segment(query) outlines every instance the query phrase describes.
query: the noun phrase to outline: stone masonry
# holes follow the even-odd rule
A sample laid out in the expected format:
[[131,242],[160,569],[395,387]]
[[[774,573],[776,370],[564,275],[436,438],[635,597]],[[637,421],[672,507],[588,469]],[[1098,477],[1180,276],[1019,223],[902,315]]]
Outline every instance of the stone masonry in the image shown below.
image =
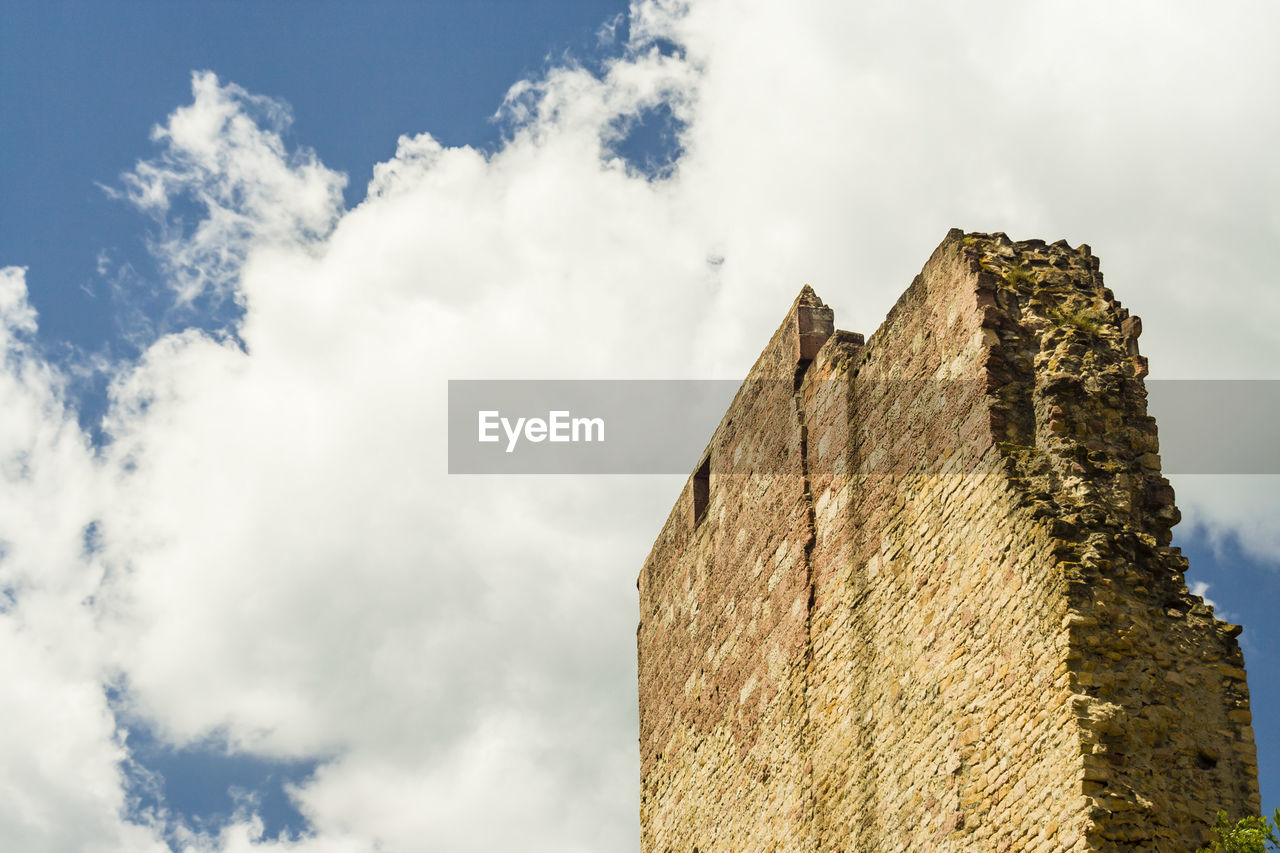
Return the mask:
[[806,286],[745,381],[677,502],[640,574],[639,664],[642,850],[646,853],[989,851],[1191,851],[1205,841],[1216,809],[1238,816],[1259,809],[1256,760],[1238,627],[1221,622],[1183,583],[1187,561],[1168,543],[1179,514],[1160,467],[1156,428],[1146,411],[1140,322],[1117,303],[1088,247],[951,231],[872,337],[834,330],[832,311]]

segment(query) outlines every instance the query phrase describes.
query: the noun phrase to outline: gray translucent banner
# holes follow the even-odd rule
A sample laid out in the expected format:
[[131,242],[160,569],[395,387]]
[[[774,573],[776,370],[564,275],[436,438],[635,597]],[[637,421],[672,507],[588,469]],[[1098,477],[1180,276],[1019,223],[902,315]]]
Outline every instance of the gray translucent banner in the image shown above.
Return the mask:
[[1147,380],[1148,413],[1157,419],[1164,474],[1280,474],[1280,380]]
[[[448,384],[448,465],[450,474],[666,474],[687,475],[693,471],[743,382],[733,380],[450,380]],[[1280,466],[1280,380],[1153,380],[1146,382],[1149,411],[1158,421],[1163,472],[1167,474],[1279,474]],[[973,383],[920,381],[896,395],[929,404],[972,394]],[[757,386],[749,391],[774,405],[790,405],[791,382],[780,381]]]

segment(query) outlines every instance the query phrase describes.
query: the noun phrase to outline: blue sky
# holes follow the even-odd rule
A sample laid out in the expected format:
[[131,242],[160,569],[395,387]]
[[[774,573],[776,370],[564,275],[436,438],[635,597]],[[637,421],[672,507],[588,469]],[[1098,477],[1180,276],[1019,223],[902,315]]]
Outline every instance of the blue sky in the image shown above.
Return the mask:
[[[85,290],[100,291],[96,260],[103,250],[149,270],[149,259],[142,246],[144,222],[96,186],[112,185],[148,150],[147,131],[190,96],[190,72],[207,68],[253,92],[282,98],[294,108],[288,143],[312,147],[326,164],[349,175],[346,202],[359,202],[375,163],[391,157],[399,134],[429,131],[445,145],[493,146],[503,129],[492,117],[510,85],[570,53],[587,62],[595,55],[600,27],[628,8],[616,0],[549,0],[537,3],[479,0],[473,3],[448,2],[361,4],[322,2],[172,4],[157,2],[6,3],[0,90],[8,127],[0,193],[9,200],[0,216],[0,252],[31,266],[32,303],[40,311],[43,334],[54,340],[105,342],[116,336],[111,313],[92,303]],[[70,245],[61,235],[77,235]]]
[[[1280,218],[1274,10],[1261,3],[1213,16],[1189,4],[1137,4],[1107,17],[1038,3],[919,15],[893,4],[639,3],[569,0],[408,3],[7,3],[0,10],[0,268],[0,314],[9,351],[0,444],[11,460],[0,530],[10,684],[21,685],[21,740],[0,745],[0,774],[23,772],[31,803],[0,814],[0,836],[19,849],[149,849],[157,833],[177,848],[238,850],[306,829],[317,849],[416,849],[635,850],[634,577],[678,485],[668,478],[492,484],[442,479],[440,399],[445,378],[741,376],[801,283],[813,283],[844,327],[870,333],[949,226],[1091,243],[1120,299],[1147,322],[1142,342],[1156,378],[1277,379],[1275,255]],[[1222,617],[1243,623],[1265,804],[1280,805],[1280,534],[1276,477],[1175,477],[1185,521],[1176,536]]]

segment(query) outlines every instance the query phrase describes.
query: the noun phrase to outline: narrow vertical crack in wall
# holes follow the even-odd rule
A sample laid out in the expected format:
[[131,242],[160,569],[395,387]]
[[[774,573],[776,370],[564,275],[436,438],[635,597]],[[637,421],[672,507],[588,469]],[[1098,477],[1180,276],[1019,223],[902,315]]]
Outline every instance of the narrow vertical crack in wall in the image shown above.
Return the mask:
[[802,358],[797,364],[794,377],[792,397],[796,424],[798,431],[801,484],[807,528],[806,540],[803,549],[803,568],[808,596],[804,624],[803,686],[801,691],[804,710],[800,740],[801,757],[804,762],[805,822],[808,844],[813,851],[818,849],[818,834],[817,801],[814,789],[813,756],[814,747],[811,706],[812,702],[811,687],[814,665],[813,620],[816,592],[813,562],[813,553],[816,542],[816,517],[809,466],[808,430],[802,390],[805,373],[812,361]]

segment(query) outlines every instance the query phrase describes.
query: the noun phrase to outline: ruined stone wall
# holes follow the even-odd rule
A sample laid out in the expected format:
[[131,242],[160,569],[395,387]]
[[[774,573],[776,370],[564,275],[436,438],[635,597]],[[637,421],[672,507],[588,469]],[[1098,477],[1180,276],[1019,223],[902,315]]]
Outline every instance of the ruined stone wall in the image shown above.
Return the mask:
[[643,850],[647,851],[1190,850],[1203,840],[1216,807],[1238,814],[1258,807],[1255,758],[1237,629],[1219,622],[1181,580],[1186,561],[1168,543],[1177,515],[1168,483],[1160,476],[1154,422],[1146,415],[1137,324],[1106,290],[1090,250],[952,231],[870,341],[832,329],[830,313],[807,287],[762,355],[710,443],[705,466],[691,479],[640,573],[640,670]]
[[[822,398],[845,390],[849,439],[825,448],[845,458],[814,490],[816,514],[813,709],[820,850],[960,850],[1071,849],[1070,833],[1084,804],[1074,769],[1080,751],[1070,723],[1062,583],[1052,567],[1052,544],[1008,487],[991,434],[991,402],[980,376],[988,356],[975,272],[968,267],[961,243],[950,241],[940,249],[865,348],[833,360],[821,353],[810,377],[814,420],[826,420]],[[816,425],[813,468],[824,471],[821,425]]]
[[995,335],[989,358],[1009,479],[1041,528],[1053,535],[1055,565],[1066,585],[1068,665],[1075,722],[1081,742],[1089,849],[1186,850],[1207,837],[1205,822],[1219,806],[1236,815],[1259,809],[1255,753],[1242,657],[1235,638],[1241,629],[1218,621],[1200,598],[1189,594],[1183,576],[1188,562],[1169,543],[1179,516],[1169,482],[1161,476],[1155,421],[1147,415],[1142,380],[1147,368],[1136,343],[1142,325],[1113,298],[1086,246],[1074,253],[1063,244],[968,238],[965,249],[970,266],[977,264],[981,294],[990,303],[983,325]]
[[807,289],[799,298],[744,383],[708,450],[710,478],[706,511],[695,511],[696,475],[686,487],[638,579],[643,612],[638,635],[641,714],[642,805],[646,850],[807,850],[811,821],[807,791],[804,691],[808,634],[809,587],[805,565],[811,538],[808,500],[804,488],[800,421],[795,404],[797,365],[803,347],[809,358],[831,331],[831,314]]

